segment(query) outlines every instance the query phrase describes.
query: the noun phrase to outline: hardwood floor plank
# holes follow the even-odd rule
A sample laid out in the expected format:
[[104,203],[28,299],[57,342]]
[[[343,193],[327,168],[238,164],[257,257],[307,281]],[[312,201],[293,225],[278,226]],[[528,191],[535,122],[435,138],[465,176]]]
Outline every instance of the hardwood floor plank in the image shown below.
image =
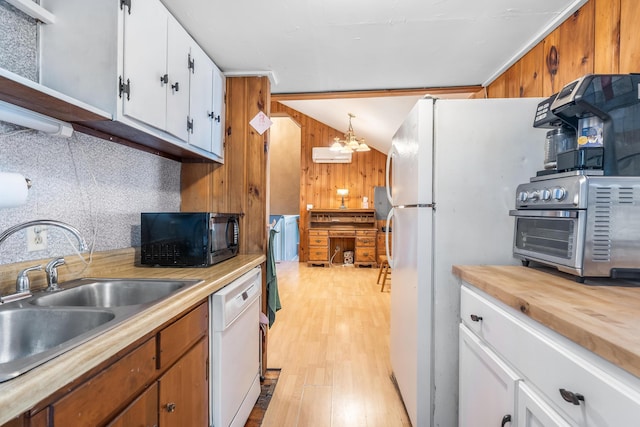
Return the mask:
[[309,267],[304,263],[284,262],[277,264],[278,285],[283,308],[277,313],[275,322],[269,333],[269,368],[282,368],[278,383],[262,424],[266,427],[292,427],[309,426],[350,427],[355,426],[378,427],[410,426],[401,400],[391,380],[391,369],[389,357],[389,314],[390,292],[380,292],[380,285],[376,284],[378,269],[338,267],[329,268]]

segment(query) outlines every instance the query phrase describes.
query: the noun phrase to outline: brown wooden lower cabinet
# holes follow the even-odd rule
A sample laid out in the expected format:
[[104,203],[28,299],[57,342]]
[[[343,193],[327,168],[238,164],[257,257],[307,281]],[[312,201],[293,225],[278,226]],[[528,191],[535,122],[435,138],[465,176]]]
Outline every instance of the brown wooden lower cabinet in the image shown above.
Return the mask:
[[[27,414],[1,427],[73,427],[106,425],[112,427],[147,426],[169,427],[178,426],[208,426],[208,389],[208,305],[206,301],[150,336],[141,344],[134,345],[124,356],[100,369],[97,373],[66,393],[59,391],[52,393],[52,402],[46,404],[45,408],[31,415]],[[158,357],[163,363],[157,363]]]
[[159,379],[159,426],[164,427],[202,426],[208,426],[208,399],[202,399],[208,395],[208,382],[206,373],[202,366],[202,361],[208,358],[208,341],[205,337]]
[[119,415],[113,421],[106,426],[110,427],[125,427],[138,426],[151,427],[158,426],[158,384],[154,383],[145,391]]

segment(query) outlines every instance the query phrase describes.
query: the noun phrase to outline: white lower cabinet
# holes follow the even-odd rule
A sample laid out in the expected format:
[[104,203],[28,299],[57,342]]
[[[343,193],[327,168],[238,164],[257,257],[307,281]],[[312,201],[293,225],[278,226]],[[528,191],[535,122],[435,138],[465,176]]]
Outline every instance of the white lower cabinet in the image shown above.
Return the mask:
[[459,361],[460,365],[459,388],[459,426],[488,426],[513,425],[509,422],[514,416],[516,390],[518,381],[518,375],[489,349],[465,326],[460,324],[460,348]]
[[520,382],[518,386],[517,397],[517,425],[525,427],[570,427],[571,425],[567,422],[554,410],[537,394],[529,387],[524,382]]
[[459,421],[459,426],[559,426],[606,427],[640,425],[640,379],[499,301],[472,287],[463,284],[461,293]]

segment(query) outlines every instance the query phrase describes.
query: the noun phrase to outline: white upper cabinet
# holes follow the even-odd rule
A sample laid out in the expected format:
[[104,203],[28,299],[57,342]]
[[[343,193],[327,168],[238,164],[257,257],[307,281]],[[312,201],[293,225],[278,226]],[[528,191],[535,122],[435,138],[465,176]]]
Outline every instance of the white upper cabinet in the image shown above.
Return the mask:
[[167,68],[167,127],[167,131],[184,141],[188,140],[188,119],[190,96],[190,77],[189,62],[191,46],[195,44],[188,34],[172,16],[168,16]]
[[218,157],[219,162],[223,162],[224,154],[225,113],[226,85],[226,81],[224,76],[220,69],[213,64],[213,114],[212,147],[211,152]]
[[[88,127],[144,145],[152,150],[178,159],[222,161],[222,141],[215,142],[212,127],[216,117],[223,118],[224,103],[214,112],[215,91],[213,87],[215,65],[159,0],[129,0],[125,1],[105,0],[41,0],[41,5],[56,15],[57,24],[40,27],[40,75],[42,84],[112,114],[112,121],[84,123]],[[195,57],[202,66],[195,69],[192,76],[189,65]],[[190,127],[193,122],[193,134]]]
[[191,51],[191,76],[189,119],[190,128],[189,142],[194,145],[211,152],[212,142],[212,126],[213,92],[213,63],[199,46],[193,45]]
[[129,85],[129,94],[123,98],[123,113],[127,116],[160,129],[165,129],[167,124],[166,112],[167,98],[167,26],[168,16],[166,10],[159,2],[146,0],[138,0],[133,3],[134,8],[131,13],[124,13],[124,42],[123,79],[125,83]]

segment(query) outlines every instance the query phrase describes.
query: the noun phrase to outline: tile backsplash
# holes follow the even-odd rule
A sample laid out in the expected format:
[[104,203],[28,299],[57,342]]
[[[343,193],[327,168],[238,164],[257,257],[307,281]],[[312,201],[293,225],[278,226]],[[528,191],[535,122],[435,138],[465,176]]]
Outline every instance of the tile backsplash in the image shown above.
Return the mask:
[[[124,248],[139,245],[139,214],[144,211],[174,211],[180,209],[180,163],[121,145],[76,132],[71,138],[62,138],[0,122],[0,171],[20,173],[33,181],[26,204],[20,207],[0,209],[0,232],[16,224],[36,219],[56,219],[67,223],[79,229],[89,243],[94,242],[97,251]],[[37,25],[34,20],[0,0],[0,67],[33,80],[37,80]],[[48,228],[48,250],[27,252],[25,231],[18,232],[0,245],[0,264],[72,254],[75,240],[71,235],[56,228]]]

